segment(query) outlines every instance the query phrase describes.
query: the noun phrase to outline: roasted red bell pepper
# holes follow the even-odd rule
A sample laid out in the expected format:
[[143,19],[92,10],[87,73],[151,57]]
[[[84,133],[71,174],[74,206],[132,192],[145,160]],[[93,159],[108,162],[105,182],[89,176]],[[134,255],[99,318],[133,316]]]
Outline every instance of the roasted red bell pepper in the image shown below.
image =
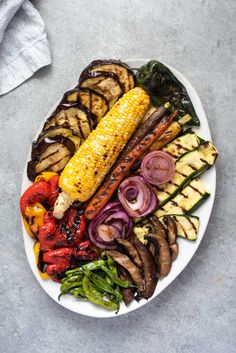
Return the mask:
[[41,244],[41,249],[44,251],[66,247],[78,247],[83,237],[85,232],[86,224],[84,215],[80,215],[78,211],[74,208],[71,208],[62,220],[56,220],[53,216],[52,212],[50,211],[47,212],[44,217],[44,224],[39,228],[39,232],[38,237]]
[[73,261],[75,263],[79,261],[89,260],[90,261],[94,260],[97,256],[98,255],[94,252],[87,251],[83,250],[76,250],[72,248],[59,248],[61,249],[52,250],[48,251],[43,254],[43,259],[42,259],[44,263],[47,263],[46,271],[49,275],[54,276],[66,271],[67,269],[73,265]]

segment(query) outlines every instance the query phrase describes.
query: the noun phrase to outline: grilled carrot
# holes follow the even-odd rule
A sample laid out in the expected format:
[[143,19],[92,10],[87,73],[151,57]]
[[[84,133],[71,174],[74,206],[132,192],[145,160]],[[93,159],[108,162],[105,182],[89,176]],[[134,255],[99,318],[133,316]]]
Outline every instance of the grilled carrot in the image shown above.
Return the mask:
[[109,179],[101,186],[89,203],[86,209],[85,214],[86,218],[92,220],[100,211],[104,207],[118,187],[123,178],[128,174],[130,170],[133,165],[142,155],[157,139],[166,129],[170,124],[176,115],[176,111],[168,117],[166,116],[162,118],[162,119],[151,132],[148,132],[144,138],[129,152],[125,155],[123,159],[116,168],[112,172]]

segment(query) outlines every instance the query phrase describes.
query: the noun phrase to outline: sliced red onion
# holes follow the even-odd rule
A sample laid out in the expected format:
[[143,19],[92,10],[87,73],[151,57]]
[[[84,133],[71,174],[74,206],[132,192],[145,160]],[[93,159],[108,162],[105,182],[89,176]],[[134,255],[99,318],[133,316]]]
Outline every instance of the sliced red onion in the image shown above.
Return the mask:
[[132,228],[132,221],[125,211],[121,204],[117,201],[108,203],[100,212],[90,223],[88,227],[88,234],[90,239],[93,244],[102,249],[113,249],[117,247],[115,240],[119,238],[127,239],[130,237]]
[[174,174],[175,170],[175,165],[174,160],[171,155],[165,152],[159,151],[154,151],[149,153],[148,153],[144,158],[141,165],[141,174],[150,184],[154,185],[158,185],[166,183],[171,180]]
[[121,183],[119,187],[118,194],[119,199],[122,205],[130,217],[141,217],[146,215],[150,213],[155,210],[158,205],[158,201],[156,196],[151,186],[147,183],[143,177],[139,176],[134,176],[128,178]]

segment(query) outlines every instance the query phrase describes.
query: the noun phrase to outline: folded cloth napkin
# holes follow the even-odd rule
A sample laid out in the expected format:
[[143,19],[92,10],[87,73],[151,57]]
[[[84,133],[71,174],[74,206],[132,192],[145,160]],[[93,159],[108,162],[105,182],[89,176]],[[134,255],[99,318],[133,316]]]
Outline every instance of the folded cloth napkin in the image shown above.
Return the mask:
[[51,53],[49,43],[46,35],[44,23],[38,12],[28,0],[0,0],[0,95],[4,94],[18,86],[35,73],[38,69],[51,63]]

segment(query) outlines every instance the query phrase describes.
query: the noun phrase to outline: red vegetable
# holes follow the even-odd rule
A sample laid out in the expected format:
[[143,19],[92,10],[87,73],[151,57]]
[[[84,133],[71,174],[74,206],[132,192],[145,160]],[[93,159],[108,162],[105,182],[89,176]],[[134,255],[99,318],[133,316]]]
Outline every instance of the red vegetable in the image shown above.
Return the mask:
[[55,175],[51,177],[48,182],[49,184],[50,190],[50,194],[48,198],[48,202],[51,208],[52,207],[53,207],[56,200],[59,194],[59,180],[60,176],[59,175]]
[[132,217],[141,217],[146,215],[154,211],[158,204],[157,198],[151,186],[147,183],[143,177],[139,176],[135,176],[126,179],[121,183],[119,188],[118,193],[119,200],[124,208],[128,215]]
[[73,265],[73,261],[75,263],[79,261],[89,260],[90,261],[94,260],[97,256],[96,252],[91,251],[79,250],[77,251],[72,248],[59,248],[61,249],[52,250],[48,251],[43,254],[42,261],[47,264],[46,271],[49,275],[54,276],[63,272],[64,272]]
[[71,208],[66,214],[62,220],[56,220],[53,216],[52,210],[47,212],[44,217],[44,224],[39,228],[39,232],[38,236],[41,246],[41,248],[43,251],[65,247],[70,247],[79,246],[82,239],[85,233],[86,224],[84,215],[80,215],[75,208]]
[[166,183],[171,180],[174,174],[175,170],[175,165],[172,156],[165,152],[159,151],[153,151],[146,155],[143,160],[141,166],[141,174],[149,183],[154,185],[158,185]]
[[26,214],[25,213],[26,206],[30,206],[38,202],[40,203],[44,201],[49,197],[50,193],[50,188],[49,184],[45,181],[44,180],[40,180],[29,187],[20,198],[20,207],[22,215]]
[[111,202],[106,205],[94,219],[89,225],[88,230],[88,234],[91,242],[99,248],[106,249],[113,249],[117,246],[115,240],[118,238],[126,239],[130,237],[132,228],[132,222],[130,218],[125,211],[119,202]]

